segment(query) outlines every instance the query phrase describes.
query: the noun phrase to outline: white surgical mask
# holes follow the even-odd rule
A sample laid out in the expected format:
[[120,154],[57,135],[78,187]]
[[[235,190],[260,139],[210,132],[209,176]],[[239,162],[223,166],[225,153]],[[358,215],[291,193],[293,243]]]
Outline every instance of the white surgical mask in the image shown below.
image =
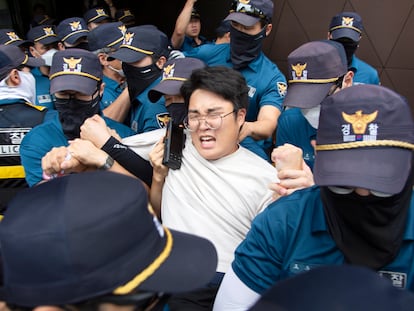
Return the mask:
[[0,82],[0,99],[14,99],[16,98],[23,99],[35,105],[36,92],[35,83],[35,78],[30,72],[18,71],[21,82],[18,86],[14,87],[7,85],[6,81],[10,77],[8,76]]
[[51,49],[47,51],[47,52],[42,55],[41,54],[41,58],[45,61],[45,65],[47,66],[51,66],[52,65],[52,61],[53,55],[58,51],[55,49]]
[[113,67],[110,65],[108,65],[108,68],[119,74],[120,76],[124,78],[125,76],[125,74],[123,70],[121,69],[117,69]]
[[320,111],[320,105],[319,105],[312,108],[301,108],[301,111],[303,115],[313,128],[317,129],[318,127]]

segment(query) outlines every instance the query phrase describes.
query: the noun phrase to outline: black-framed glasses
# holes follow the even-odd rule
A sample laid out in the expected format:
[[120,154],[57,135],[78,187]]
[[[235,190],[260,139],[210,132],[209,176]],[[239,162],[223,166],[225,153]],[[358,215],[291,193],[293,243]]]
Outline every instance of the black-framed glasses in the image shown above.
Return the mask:
[[187,115],[183,122],[186,129],[190,131],[197,131],[201,123],[201,121],[204,121],[207,127],[212,130],[216,130],[218,129],[222,126],[223,118],[236,112],[238,110],[234,109],[232,111],[223,115],[224,114],[212,113],[206,115],[206,116],[202,117],[198,115]]
[[243,3],[237,0],[234,0],[231,7],[230,12],[231,13],[235,12],[242,13],[258,18],[265,20],[268,20],[268,17],[259,9],[247,3]]

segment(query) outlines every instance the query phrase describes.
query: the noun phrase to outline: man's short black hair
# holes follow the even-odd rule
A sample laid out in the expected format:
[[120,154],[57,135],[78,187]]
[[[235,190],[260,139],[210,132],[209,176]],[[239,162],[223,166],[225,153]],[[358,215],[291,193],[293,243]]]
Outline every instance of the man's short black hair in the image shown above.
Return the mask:
[[193,92],[198,89],[209,91],[218,95],[232,102],[235,110],[243,109],[247,109],[249,101],[248,92],[249,90],[247,86],[246,81],[242,75],[237,71],[227,67],[216,66],[200,69],[194,71],[189,79],[182,84],[181,93],[184,98],[186,106],[188,107],[190,98]]

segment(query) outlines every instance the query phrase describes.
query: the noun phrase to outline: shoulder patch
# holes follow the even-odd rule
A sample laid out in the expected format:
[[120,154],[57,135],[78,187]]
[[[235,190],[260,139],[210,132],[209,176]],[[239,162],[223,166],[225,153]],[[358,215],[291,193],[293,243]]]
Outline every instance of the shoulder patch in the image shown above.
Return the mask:
[[279,94],[281,97],[285,97],[287,93],[287,84],[283,82],[277,82],[277,87]]
[[166,127],[167,124],[170,118],[170,114],[167,112],[165,113],[157,114],[157,116],[156,116],[159,127],[162,128]]

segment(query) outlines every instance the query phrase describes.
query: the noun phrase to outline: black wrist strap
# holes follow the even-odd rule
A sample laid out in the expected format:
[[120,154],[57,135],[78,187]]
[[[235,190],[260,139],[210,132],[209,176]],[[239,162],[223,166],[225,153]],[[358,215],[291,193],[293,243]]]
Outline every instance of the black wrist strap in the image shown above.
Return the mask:
[[149,162],[144,159],[132,150],[127,146],[123,144],[115,138],[111,136],[101,149],[111,156],[115,160],[122,166],[131,173],[142,180],[144,182],[150,187],[151,187],[153,169]]

